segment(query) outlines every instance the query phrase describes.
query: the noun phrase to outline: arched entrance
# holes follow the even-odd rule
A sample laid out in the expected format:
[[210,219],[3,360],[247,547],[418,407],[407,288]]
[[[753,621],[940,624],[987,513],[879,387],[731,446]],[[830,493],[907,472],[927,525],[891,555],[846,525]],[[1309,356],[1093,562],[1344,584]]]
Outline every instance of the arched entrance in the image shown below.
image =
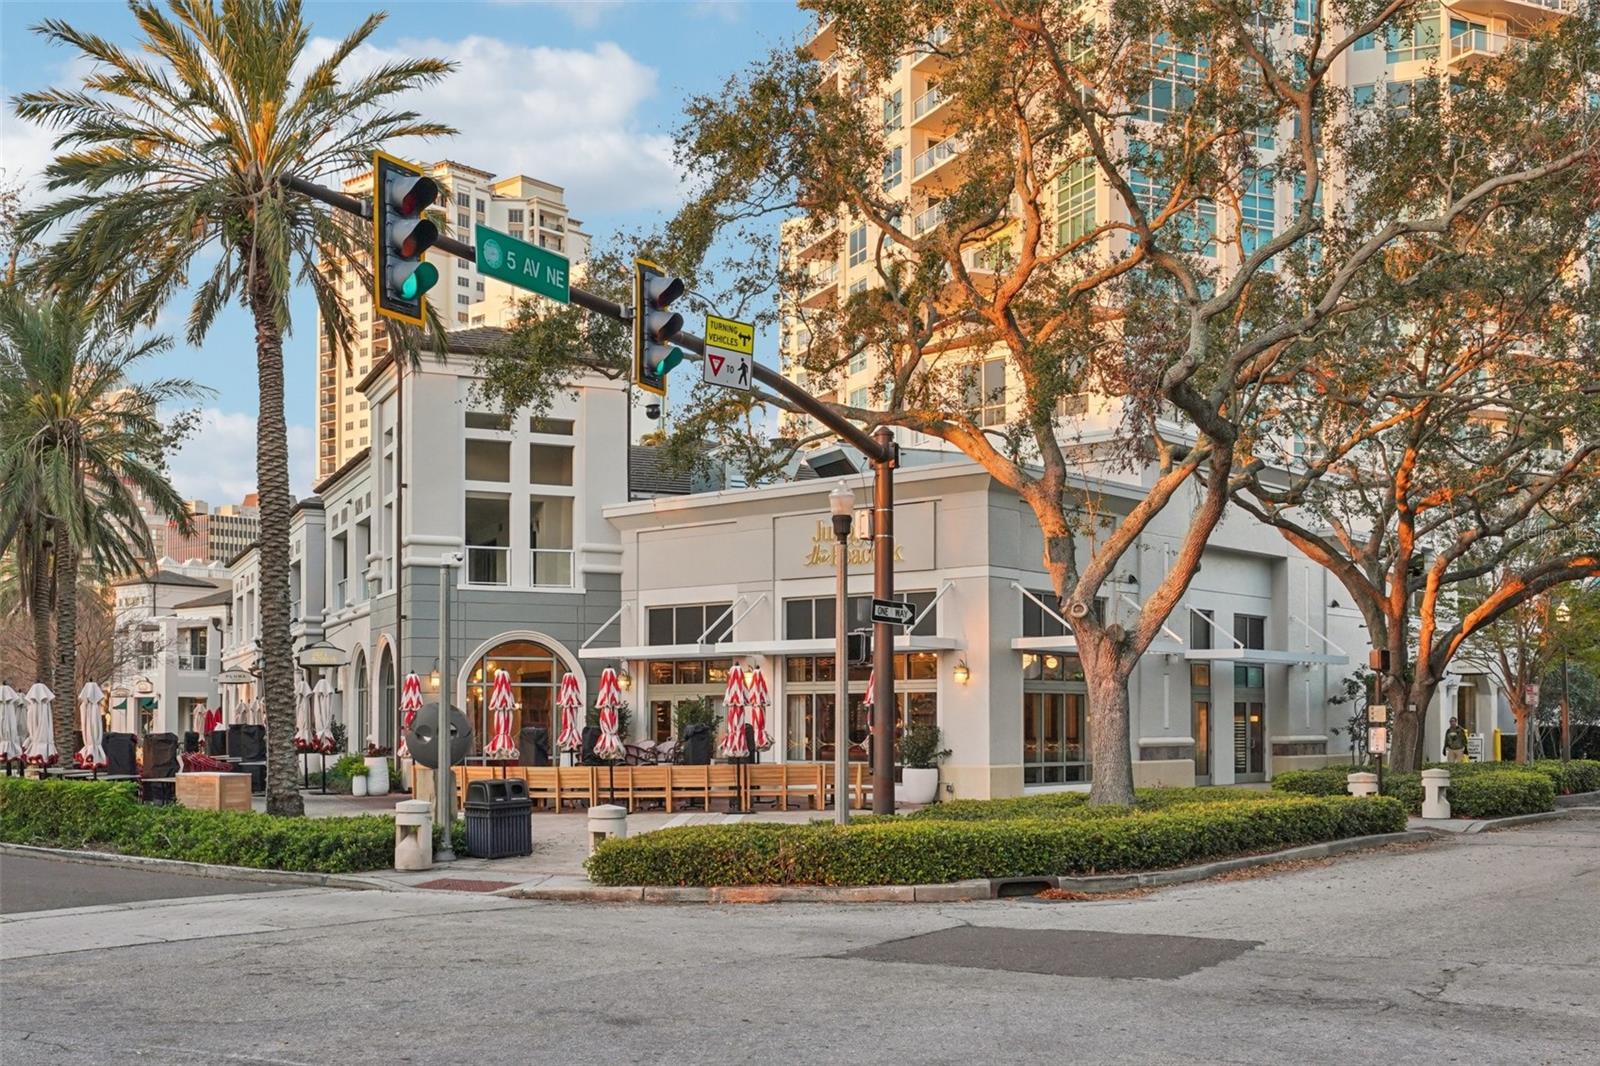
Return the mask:
[[395,670],[392,647],[386,643],[381,651],[379,674],[379,703],[377,712],[380,731],[379,743],[392,749],[396,748],[399,725],[399,714],[396,693]]
[[520,744],[520,729],[527,727],[544,727],[552,744],[558,732],[556,697],[562,679],[568,672],[577,672],[568,653],[555,642],[531,634],[504,636],[480,649],[464,666],[464,708],[472,724],[474,736],[473,753],[478,756],[492,733],[492,716],[487,708],[495,671],[504,669],[510,677],[514,702],[512,738]]
[[355,713],[353,722],[354,732],[351,739],[357,746],[357,750],[364,750],[369,742],[383,743],[376,735],[376,730],[372,728],[372,711],[370,703],[367,664],[363,649],[357,648],[353,660],[352,687]]

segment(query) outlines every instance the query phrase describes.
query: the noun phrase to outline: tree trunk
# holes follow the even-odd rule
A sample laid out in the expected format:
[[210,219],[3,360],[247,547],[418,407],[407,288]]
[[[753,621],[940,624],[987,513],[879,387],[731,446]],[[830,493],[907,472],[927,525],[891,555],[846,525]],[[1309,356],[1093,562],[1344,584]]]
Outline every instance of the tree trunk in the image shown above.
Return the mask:
[[36,681],[49,683],[49,665],[53,661],[50,623],[51,569],[47,552],[41,551],[34,565],[32,586],[29,592],[29,608],[32,627],[34,650],[34,668],[32,676],[22,683],[26,687],[31,687],[31,683]]
[[1516,707],[1513,708],[1517,726],[1517,746],[1516,761],[1521,764],[1528,764],[1532,763],[1533,733],[1532,729],[1533,717],[1533,707],[1524,708],[1520,714],[1516,713]]
[[1131,713],[1127,674],[1109,636],[1089,631],[1093,627],[1079,627],[1078,640],[1080,659],[1084,672],[1088,699],[1087,718],[1092,769],[1090,800],[1091,805],[1129,806],[1134,800],[1130,737]]
[[65,761],[80,745],[73,740],[76,723],[76,669],[78,550],[64,524],[58,523],[55,552],[56,598],[55,670],[52,685],[56,694],[53,710],[58,746]]
[[257,487],[260,510],[259,542],[262,688],[266,704],[267,756],[266,807],[268,814],[298,816],[305,812],[298,789],[294,745],[294,668],[289,612],[291,495],[289,485],[281,329],[275,315],[268,266],[257,253],[250,290],[250,304],[256,328],[259,413],[257,428]]

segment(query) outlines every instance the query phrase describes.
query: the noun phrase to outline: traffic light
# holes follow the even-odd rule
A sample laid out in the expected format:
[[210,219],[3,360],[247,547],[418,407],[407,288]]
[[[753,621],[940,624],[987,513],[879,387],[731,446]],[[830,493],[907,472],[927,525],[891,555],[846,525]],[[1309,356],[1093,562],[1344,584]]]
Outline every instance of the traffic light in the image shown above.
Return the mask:
[[374,251],[373,272],[374,302],[379,315],[422,326],[426,307],[425,293],[438,282],[438,269],[422,257],[439,236],[436,224],[424,217],[424,212],[439,197],[438,183],[423,174],[421,168],[381,152],[373,152],[374,189]]
[[872,648],[872,634],[870,630],[858,630],[847,633],[846,638],[846,653],[849,666],[871,666],[873,661]]
[[643,259],[636,259],[634,295],[634,382],[640,387],[661,396],[666,396],[666,374],[684,358],[684,352],[671,341],[683,327],[684,321],[681,315],[669,310],[669,305],[686,291],[682,279],[669,276],[660,266]]

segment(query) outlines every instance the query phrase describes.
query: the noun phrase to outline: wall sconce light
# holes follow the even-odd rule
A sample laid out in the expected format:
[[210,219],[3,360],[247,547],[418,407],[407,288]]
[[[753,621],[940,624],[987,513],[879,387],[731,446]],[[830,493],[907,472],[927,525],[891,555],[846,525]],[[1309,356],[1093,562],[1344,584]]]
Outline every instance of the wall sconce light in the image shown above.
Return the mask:
[[1131,571],[1124,574],[1120,579],[1120,583],[1129,586],[1137,586],[1139,582],[1137,576]]
[[430,687],[434,689],[438,689],[440,685],[440,673],[437,659],[433,662],[433,667],[429,676]]
[[1331,609],[1340,609],[1342,604],[1336,599],[1330,600],[1329,607]]
[[964,659],[956,664],[953,670],[953,680],[958,684],[964,685],[969,682],[971,674],[968,666]]
[[630,673],[623,669],[618,673],[618,683],[620,688],[624,691],[631,691],[633,680]]

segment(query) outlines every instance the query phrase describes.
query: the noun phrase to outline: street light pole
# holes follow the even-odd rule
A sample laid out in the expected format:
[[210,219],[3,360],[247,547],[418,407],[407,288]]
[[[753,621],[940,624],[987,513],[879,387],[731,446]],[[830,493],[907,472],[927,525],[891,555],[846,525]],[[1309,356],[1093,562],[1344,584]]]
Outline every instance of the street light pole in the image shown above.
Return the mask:
[[[872,695],[872,749],[873,813],[893,815],[895,808],[894,758],[897,711],[894,694],[893,633],[890,624],[881,622],[874,625],[873,647],[874,691]],[[894,589],[893,470],[897,464],[898,452],[890,429],[880,426],[873,435],[879,450],[874,461],[875,471],[873,520],[874,598],[892,601]]]
[[441,555],[438,568],[439,594],[439,694],[437,730],[437,754],[435,772],[435,822],[442,827],[441,842],[434,856],[436,862],[452,862],[457,859],[453,849],[454,798],[453,778],[451,770],[451,723],[450,708],[452,691],[449,634],[449,578],[455,562],[450,556]]
[[854,493],[842,482],[828,496],[833,530],[836,541],[835,554],[836,585],[835,608],[836,647],[835,662],[836,688],[835,721],[835,822],[840,826],[848,824],[848,749],[849,745],[848,684],[847,584],[848,542],[855,501]]
[[1564,764],[1570,762],[1570,690],[1568,666],[1567,628],[1571,620],[1571,610],[1564,601],[1556,606],[1556,619],[1562,627],[1561,639],[1562,643],[1562,695],[1560,709],[1560,758]]

